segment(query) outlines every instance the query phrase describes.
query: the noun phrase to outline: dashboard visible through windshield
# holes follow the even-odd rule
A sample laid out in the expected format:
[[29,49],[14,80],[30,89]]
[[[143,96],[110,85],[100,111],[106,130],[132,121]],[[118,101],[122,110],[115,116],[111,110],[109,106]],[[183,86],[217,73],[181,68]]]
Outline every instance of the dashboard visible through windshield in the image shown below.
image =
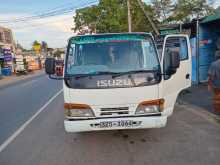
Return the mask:
[[[70,41],[68,49],[66,65],[66,69],[65,76],[70,77],[77,78],[78,82],[78,87],[83,88],[113,87],[120,87],[135,86],[134,79],[128,78],[121,80],[129,75],[140,74],[143,76],[143,74],[151,75],[151,80],[155,79],[154,73],[160,72],[160,67],[158,58],[154,44],[151,39],[150,35],[126,34],[121,35],[119,34],[115,34],[113,35],[107,35],[81,36],[73,37]],[[99,79],[95,84],[88,87],[89,82],[85,86],[83,79],[87,79],[87,76],[91,77],[94,79]],[[106,78],[107,82],[111,81],[110,79],[120,79],[119,85],[112,80],[111,84],[100,81],[100,75],[104,81]],[[76,83],[76,80],[68,84]],[[142,78],[142,85],[144,81]],[[75,87],[77,85],[72,85]],[[143,77],[147,77],[146,75]]]

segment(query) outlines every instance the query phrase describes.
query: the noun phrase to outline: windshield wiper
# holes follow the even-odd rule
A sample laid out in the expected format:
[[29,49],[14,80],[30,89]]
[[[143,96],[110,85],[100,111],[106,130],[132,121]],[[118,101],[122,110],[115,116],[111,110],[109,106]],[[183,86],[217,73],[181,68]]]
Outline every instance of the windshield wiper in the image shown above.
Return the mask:
[[127,73],[130,77],[131,74],[140,73],[153,72],[155,72],[155,70],[132,70],[134,71],[123,72],[117,73],[111,77],[113,78],[120,77],[120,76],[127,75]]
[[101,75],[112,75],[117,74],[117,72],[103,71],[96,71],[98,72],[94,72],[86,74],[80,74],[66,75],[65,78],[82,78],[94,76]]
[[118,72],[104,71],[99,71],[92,73],[95,75],[111,75],[118,74]]

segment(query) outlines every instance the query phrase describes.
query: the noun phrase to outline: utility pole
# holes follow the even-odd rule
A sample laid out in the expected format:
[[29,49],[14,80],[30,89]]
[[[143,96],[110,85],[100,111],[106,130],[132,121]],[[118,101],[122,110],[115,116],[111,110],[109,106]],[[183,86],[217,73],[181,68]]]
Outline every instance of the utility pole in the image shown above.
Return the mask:
[[200,44],[199,43],[200,39],[199,36],[200,38],[200,33],[199,28],[200,30],[199,25],[200,27],[199,20],[199,16],[197,16],[196,27],[196,83],[199,84],[200,80],[199,76],[200,78],[200,74],[199,67],[200,69],[199,57],[200,53],[199,52]]
[[137,0],[139,4],[139,5],[143,12],[146,18],[147,18],[151,25],[157,36],[158,35],[160,34],[154,23],[151,19],[150,17],[144,8],[143,4],[141,0]]
[[128,16],[128,31],[131,32],[132,32],[132,28],[131,15],[131,7],[130,0],[127,0],[127,4]]

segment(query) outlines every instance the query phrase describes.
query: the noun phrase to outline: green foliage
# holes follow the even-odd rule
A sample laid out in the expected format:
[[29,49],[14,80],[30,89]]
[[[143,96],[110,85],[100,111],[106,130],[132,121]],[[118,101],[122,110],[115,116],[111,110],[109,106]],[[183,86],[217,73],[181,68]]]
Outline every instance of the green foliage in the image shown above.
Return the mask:
[[98,12],[99,16],[98,16],[96,28],[97,28],[97,32],[101,33],[106,32],[111,32],[109,33],[116,32],[126,32],[127,30],[127,5],[125,0],[101,0],[97,8],[98,8]]
[[[87,32],[92,33],[101,33],[124,32],[128,31],[127,6],[127,0],[100,0],[98,5],[92,6],[77,10],[74,19],[75,26],[74,29],[75,32],[83,33]],[[185,22],[190,21],[194,18],[206,16],[213,13],[214,9],[208,4],[208,0],[175,0],[177,1],[169,0],[151,0],[151,5],[144,4],[144,7],[150,16],[154,23],[158,26],[165,24]],[[132,31],[136,31],[151,32],[152,28],[149,22],[138,4],[137,0],[130,0],[131,2],[132,29]]]
[[220,13],[220,6],[218,7],[214,10],[214,13]]
[[[125,0],[100,0],[99,4],[97,6],[93,6],[77,10],[74,19],[75,25],[74,29],[75,33],[77,31],[82,32],[87,26],[90,31],[89,32],[105,33],[122,32],[126,32],[128,31],[127,10],[127,1]],[[148,21],[145,17],[136,0],[132,0],[131,3],[132,9],[131,7],[132,19],[132,31],[151,31],[151,28]],[[156,18],[156,16],[152,7],[148,5],[145,4],[144,6],[147,11],[149,12],[152,19],[156,23],[158,22]]]
[[170,18],[170,20],[182,22],[186,22],[189,21],[194,18],[200,18],[208,15],[213,13],[214,9],[208,4],[207,0],[178,0],[176,5],[175,6],[173,15]]
[[80,32],[84,30],[84,27],[88,27],[92,31],[96,30],[95,29],[96,22],[98,18],[98,14],[99,15],[97,6],[93,6],[85,8],[77,10],[76,11],[76,15],[74,17],[74,22],[75,24],[74,31],[80,31]]
[[53,54],[54,57],[60,58],[61,56],[64,52],[58,49],[59,50],[56,50]]
[[[143,12],[138,4],[136,0],[132,1],[131,0],[132,10],[132,28],[134,32],[139,32],[137,31],[146,32],[153,32],[153,30],[148,20],[145,16]],[[154,10],[152,6],[144,4],[145,12],[146,10],[152,20],[155,24],[157,27],[159,24],[159,22],[156,16],[155,10]],[[127,15],[126,16],[127,18]],[[127,24],[126,25],[127,27]]]
[[32,46],[39,45],[41,44],[36,40],[35,40],[32,45]]
[[172,0],[151,0],[151,2],[152,4],[157,17],[161,22],[165,22],[169,20],[168,19],[172,13],[174,8],[174,4]]

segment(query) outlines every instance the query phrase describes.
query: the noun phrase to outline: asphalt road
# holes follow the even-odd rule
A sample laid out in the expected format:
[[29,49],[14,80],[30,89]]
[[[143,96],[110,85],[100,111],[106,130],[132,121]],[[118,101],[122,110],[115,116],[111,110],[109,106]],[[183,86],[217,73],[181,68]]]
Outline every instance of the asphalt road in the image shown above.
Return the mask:
[[[174,114],[168,120],[168,124],[165,128],[157,129],[140,130],[110,131],[83,133],[65,133],[63,125],[63,96],[61,92],[57,97],[46,106],[44,110],[23,129],[14,140],[9,143],[0,153],[0,165],[94,165],[190,165],[220,165],[220,125],[204,115],[202,112],[190,109],[184,105],[176,106]],[[26,82],[26,85],[14,86],[0,91],[0,98],[5,97],[0,103],[5,108],[0,110],[0,134],[1,138],[0,145],[5,140],[23,123],[27,120],[53,96],[61,89],[61,82],[49,80],[44,76],[35,80]],[[14,102],[9,101],[10,97]]]
[[15,84],[9,86],[7,85],[1,87],[0,92],[0,144],[2,143],[14,132],[27,120],[40,108],[44,105],[46,101],[62,88],[62,82],[50,80],[45,74],[41,76],[33,77],[32,79],[24,80],[20,81]]

